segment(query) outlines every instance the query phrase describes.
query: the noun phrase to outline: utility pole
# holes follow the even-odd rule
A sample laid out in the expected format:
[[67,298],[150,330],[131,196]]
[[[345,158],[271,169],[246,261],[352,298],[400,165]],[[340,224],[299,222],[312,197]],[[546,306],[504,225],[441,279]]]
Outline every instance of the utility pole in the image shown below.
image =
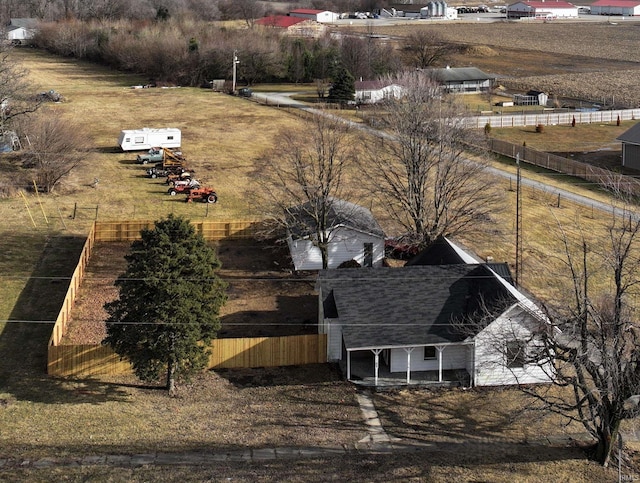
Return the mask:
[[521,205],[522,201],[521,192],[521,179],[520,158],[520,154],[517,152],[516,159],[517,168],[516,187],[516,244],[515,248],[516,252],[515,267],[515,284],[518,288],[520,280],[520,273],[522,269],[522,229],[521,222],[522,212]]
[[233,59],[232,78],[232,94],[236,95],[235,94],[236,90],[237,69],[237,65],[239,62],[237,55],[237,51],[235,50],[234,49],[233,55]]

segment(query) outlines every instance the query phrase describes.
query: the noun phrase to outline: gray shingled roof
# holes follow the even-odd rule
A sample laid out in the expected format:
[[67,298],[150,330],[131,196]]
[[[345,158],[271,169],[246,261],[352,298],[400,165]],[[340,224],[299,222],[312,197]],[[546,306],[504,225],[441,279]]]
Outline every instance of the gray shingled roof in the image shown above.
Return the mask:
[[[329,202],[329,209],[327,215],[327,222],[329,227],[334,228],[342,226],[351,228],[362,232],[384,237],[384,232],[372,214],[370,210],[362,206],[343,200],[331,198]],[[291,233],[294,238],[303,238],[315,232],[315,224],[314,217],[309,214],[313,212],[310,202],[302,205],[290,208],[288,215],[289,220],[288,224]]]
[[639,122],[616,138],[618,140],[625,143],[636,144],[640,144],[640,123]]
[[9,24],[10,30],[13,29],[22,27],[28,29],[32,29],[37,27],[38,23],[38,19],[32,18],[11,18]]
[[[408,261],[405,266],[441,265],[464,264],[466,263],[457,251],[453,247],[447,239],[443,237],[439,237],[436,241]],[[514,283],[509,267],[507,263],[487,262],[486,265],[508,282],[513,285]],[[473,256],[479,263],[480,260]]]
[[458,265],[436,266],[431,265],[396,268],[322,270],[319,274],[319,282],[324,298],[322,302],[326,315],[337,315],[343,327],[343,336],[346,348],[352,350],[356,349],[411,346],[422,344],[432,344],[464,341],[470,334],[460,330],[452,322],[480,315],[483,303],[499,312],[516,301],[484,265]]
[[463,68],[450,68],[430,69],[430,73],[434,76],[434,78],[441,82],[459,82],[477,80],[493,79],[495,76],[487,74],[475,67],[465,67]]

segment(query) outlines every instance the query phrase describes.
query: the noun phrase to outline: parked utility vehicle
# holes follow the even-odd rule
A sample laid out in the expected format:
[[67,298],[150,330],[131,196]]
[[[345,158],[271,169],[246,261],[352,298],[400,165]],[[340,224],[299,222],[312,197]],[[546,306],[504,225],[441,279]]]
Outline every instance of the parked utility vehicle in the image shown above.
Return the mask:
[[178,193],[189,193],[191,190],[200,188],[200,183],[196,180],[190,179],[188,180],[183,180],[174,182],[174,185],[168,189],[168,195],[174,196]]
[[173,157],[182,158],[182,152],[176,148],[172,149],[157,147],[153,147],[148,152],[136,155],[136,162],[140,164],[147,164],[153,162],[161,162],[165,161],[165,158],[170,157],[164,152],[170,152]]
[[190,172],[186,167],[178,165],[168,165],[168,166],[163,163],[158,163],[154,167],[147,169],[147,176],[153,179],[160,177],[165,177],[176,174],[181,176],[190,177]]
[[207,187],[203,187],[190,190],[189,194],[187,195],[186,202],[191,202],[195,200],[201,201],[207,203],[216,203],[218,199],[216,192],[211,188]]

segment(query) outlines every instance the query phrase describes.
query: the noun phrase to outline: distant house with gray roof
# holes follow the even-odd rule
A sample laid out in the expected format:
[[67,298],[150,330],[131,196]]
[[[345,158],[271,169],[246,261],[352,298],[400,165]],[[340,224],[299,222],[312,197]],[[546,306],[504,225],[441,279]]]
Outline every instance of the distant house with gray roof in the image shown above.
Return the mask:
[[477,263],[459,247],[451,243],[458,255],[443,254],[450,262],[460,255],[465,262],[442,265],[429,264],[372,270],[348,269],[319,271],[318,286],[320,311],[319,331],[327,335],[327,354],[330,361],[340,362],[345,371],[347,379],[356,382],[364,380],[373,385],[384,384],[385,376],[409,384],[417,382],[430,373],[434,382],[463,381],[475,386],[485,386],[551,382],[553,370],[548,364],[528,364],[529,357],[535,349],[535,334],[547,320],[534,303],[488,265]]
[[446,90],[455,93],[475,93],[488,91],[492,87],[495,76],[487,74],[475,67],[467,67],[459,68],[445,67],[447,68],[427,69],[426,72]]
[[38,20],[33,18],[12,18],[6,28],[7,39],[15,44],[22,44],[34,37],[37,29]]
[[[329,243],[328,251],[329,259],[329,268],[337,268],[340,264],[354,260],[364,267],[382,267],[384,256],[384,232],[369,210],[359,205],[338,199],[331,199],[328,205],[327,220]],[[316,241],[316,217],[313,209],[308,202],[299,206],[289,208],[287,216],[290,220],[286,223],[289,228],[287,240],[295,270],[317,270],[322,269],[322,257]]]

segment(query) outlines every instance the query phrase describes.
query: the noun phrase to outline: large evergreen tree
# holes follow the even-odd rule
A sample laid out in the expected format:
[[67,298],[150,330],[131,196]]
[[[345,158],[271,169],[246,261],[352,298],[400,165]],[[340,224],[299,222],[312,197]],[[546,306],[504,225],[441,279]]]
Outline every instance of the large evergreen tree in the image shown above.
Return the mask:
[[127,270],[115,282],[120,294],[118,299],[104,306],[110,315],[107,321],[107,336],[102,343],[110,345],[121,356],[129,359],[137,376],[145,382],[157,382],[166,374],[166,386],[170,393],[174,392],[176,379],[187,378],[206,367],[209,352],[208,347],[220,328],[219,311],[226,300],[226,285],[215,273],[220,266],[216,253],[186,219],[171,215],[156,222],[154,229],[142,229],[141,239],[133,242],[130,254],[125,257],[128,263]]
[[347,69],[343,66],[339,66],[334,76],[332,85],[329,91],[329,100],[343,104],[354,100],[355,94],[355,79]]

